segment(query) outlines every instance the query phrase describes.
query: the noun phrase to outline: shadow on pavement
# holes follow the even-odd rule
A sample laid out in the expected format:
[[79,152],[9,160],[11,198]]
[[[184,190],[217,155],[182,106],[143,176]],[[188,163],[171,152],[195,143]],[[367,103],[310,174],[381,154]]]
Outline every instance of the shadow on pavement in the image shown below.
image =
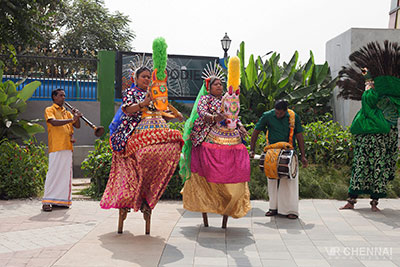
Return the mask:
[[164,238],[146,235],[135,235],[128,231],[124,231],[123,234],[119,234],[112,232],[105,234],[99,236],[100,246],[104,248],[112,253],[112,259],[119,260],[136,264],[140,266],[157,266],[158,263],[166,243]]

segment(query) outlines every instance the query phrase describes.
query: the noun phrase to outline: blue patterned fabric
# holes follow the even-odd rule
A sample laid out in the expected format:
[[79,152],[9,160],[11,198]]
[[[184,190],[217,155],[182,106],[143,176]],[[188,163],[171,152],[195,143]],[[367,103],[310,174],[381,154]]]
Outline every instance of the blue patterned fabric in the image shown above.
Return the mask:
[[122,110],[122,105],[121,105],[118,110],[109,126],[110,134],[110,136],[116,131],[118,127],[121,123],[122,121],[122,117],[124,114]]
[[147,91],[141,89],[136,87],[126,89],[123,93],[123,103],[120,108],[122,113],[120,118],[117,117],[117,115],[113,118],[117,121],[119,121],[118,127],[116,129],[112,134],[110,138],[111,148],[112,146],[113,151],[123,151],[128,140],[128,139],[137,126],[141,119],[142,113],[141,111],[130,114],[124,113],[123,110],[125,108],[136,103],[142,102],[145,98]]

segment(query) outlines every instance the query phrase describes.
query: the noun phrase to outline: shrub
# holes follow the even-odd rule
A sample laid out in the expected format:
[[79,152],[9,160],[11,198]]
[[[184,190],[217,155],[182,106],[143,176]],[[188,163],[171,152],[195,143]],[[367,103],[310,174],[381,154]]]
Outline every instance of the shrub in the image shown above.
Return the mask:
[[81,168],[83,172],[86,177],[91,177],[91,187],[85,192],[90,196],[95,199],[101,198],[107,184],[111,167],[112,157],[112,152],[108,141],[109,139],[109,134],[103,138],[95,140],[94,150],[89,152],[88,156],[82,163]]
[[390,198],[396,198],[400,197],[400,172],[397,170],[396,172],[395,179],[389,182],[387,186],[387,197]]
[[267,186],[268,182],[267,179],[264,174],[259,167],[259,164],[257,160],[252,160],[251,163],[251,176],[249,184],[248,182],[250,193],[250,197],[252,200],[255,199],[268,199],[268,193]]
[[20,146],[16,142],[3,139],[0,143],[0,199],[9,199],[34,197],[38,196],[42,193],[48,165],[48,160],[45,151],[45,146],[41,143],[37,145],[35,143],[35,139],[31,138]]
[[170,129],[179,130],[183,135],[184,125],[185,127],[185,122],[169,122],[168,124]]
[[[255,152],[257,154],[261,154],[263,151],[264,147],[266,143],[266,137],[264,132],[260,132],[256,143]],[[251,135],[252,135],[254,131],[255,125],[254,123],[251,123],[244,125],[247,131],[248,131],[248,135],[245,139],[245,144],[249,152],[250,150],[250,145]]]
[[181,196],[180,192],[183,186],[182,181],[182,179],[179,174],[179,166],[178,166],[175,171],[164,192],[161,198],[161,199],[176,200],[181,200],[182,198],[182,194]]
[[310,123],[304,126],[304,134],[305,150],[309,163],[328,165],[344,165],[351,166],[353,158],[353,138],[349,130],[342,127],[339,123],[330,120],[326,122],[320,121]]
[[27,140],[36,133],[44,132],[44,128],[40,125],[36,123],[39,120],[26,120],[18,117],[26,110],[27,105],[26,101],[30,98],[41,83],[37,81],[32,82],[23,87],[20,91],[17,91],[17,87],[23,82],[23,80],[16,83],[10,80],[3,82],[3,74],[4,64],[0,59],[0,133],[0,140],[6,138],[9,140],[21,138]]
[[300,168],[299,179],[299,194],[300,198],[318,198],[323,199],[327,198],[342,199],[346,199],[348,190],[349,181],[351,173],[351,167],[347,166],[341,166],[340,168],[336,168],[332,166],[319,164],[315,165],[311,164],[306,168]]

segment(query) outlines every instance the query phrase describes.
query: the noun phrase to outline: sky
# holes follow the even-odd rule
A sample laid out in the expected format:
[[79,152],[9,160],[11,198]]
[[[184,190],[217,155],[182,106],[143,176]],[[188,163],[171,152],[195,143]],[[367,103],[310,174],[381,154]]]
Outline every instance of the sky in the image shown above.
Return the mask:
[[296,49],[299,53],[299,61],[305,63],[309,58],[311,49],[314,55],[315,62],[320,64],[325,62],[325,48],[326,42],[351,28],[388,28],[390,6],[391,0],[204,0],[200,1],[188,0],[105,0],[105,6],[112,12],[118,10],[131,19],[130,27],[134,32],[136,36],[132,43],[133,51],[140,52],[151,52],[153,39],[161,36],[165,38],[168,45],[167,54],[223,57],[223,51],[220,41],[226,32],[232,41],[228,54],[235,55],[242,41],[245,41],[245,56],[247,61],[251,53],[255,56],[263,56],[270,51],[279,53],[282,61],[289,61]]

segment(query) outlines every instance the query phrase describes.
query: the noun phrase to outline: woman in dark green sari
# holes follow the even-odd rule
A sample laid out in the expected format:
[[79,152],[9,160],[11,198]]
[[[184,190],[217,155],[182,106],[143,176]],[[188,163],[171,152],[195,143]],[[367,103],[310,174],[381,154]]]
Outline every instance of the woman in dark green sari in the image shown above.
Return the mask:
[[348,202],[340,209],[353,209],[359,195],[366,194],[371,197],[371,211],[379,211],[378,200],[385,197],[387,192],[387,183],[394,178],[398,151],[398,131],[397,124],[400,108],[400,60],[399,49],[396,43],[385,41],[383,49],[378,43],[370,43],[351,55],[350,59],[357,68],[362,69],[361,73],[352,67],[344,67],[340,73],[341,80],[337,83],[342,89],[340,96],[349,99],[356,99],[361,95],[362,107],[353,120],[350,130],[354,137],[354,156],[352,170],[352,175],[350,181]]

